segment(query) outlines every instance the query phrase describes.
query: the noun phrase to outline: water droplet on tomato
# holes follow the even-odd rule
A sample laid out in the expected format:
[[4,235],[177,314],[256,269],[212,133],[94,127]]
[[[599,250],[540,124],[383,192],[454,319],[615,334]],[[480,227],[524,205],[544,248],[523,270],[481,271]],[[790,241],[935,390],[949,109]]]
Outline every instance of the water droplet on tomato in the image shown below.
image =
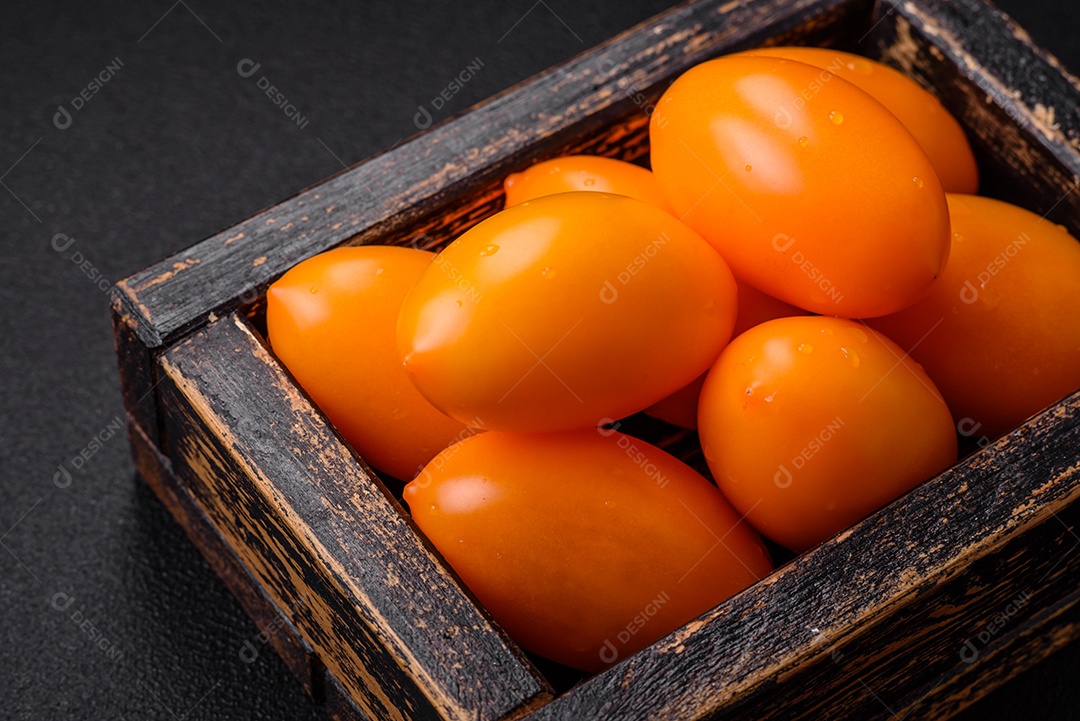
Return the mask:
[[842,123],[844,119],[842,112],[833,110],[828,116],[830,121],[834,124],[838,125]]

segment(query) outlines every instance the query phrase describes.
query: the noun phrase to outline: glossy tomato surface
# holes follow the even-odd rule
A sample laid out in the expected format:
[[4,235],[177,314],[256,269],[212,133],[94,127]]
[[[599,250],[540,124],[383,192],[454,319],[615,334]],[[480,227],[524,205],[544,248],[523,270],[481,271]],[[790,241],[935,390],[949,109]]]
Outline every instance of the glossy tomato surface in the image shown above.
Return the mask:
[[561,157],[538,163],[523,171],[509,175],[504,183],[507,207],[548,195],[576,191],[592,191],[612,193],[635,198],[668,212],[672,212],[653,175],[650,171],[630,163],[610,158],[595,156],[576,155]]
[[705,62],[684,73],[661,97],[650,123],[652,169],[678,216],[714,244],[738,277],[771,296],[821,314],[848,317],[869,317],[895,312],[917,301],[945,266],[949,247],[949,225],[944,193],[927,156],[897,118],[865,92],[838,77],[822,83],[820,69],[798,62],[777,58],[735,56]]
[[1080,244],[1063,228],[1031,212],[1000,201],[974,196],[948,195],[954,242],[949,266],[926,298],[905,311],[869,322],[895,340],[925,367],[951,406],[962,434],[993,439],[1080,386]]
[[[831,49],[802,47],[770,47],[748,51],[739,55],[783,58],[805,63],[822,69],[855,85],[876,99],[898,118],[916,139],[929,158],[945,192],[974,194],[978,188],[978,173],[975,159],[962,127],[934,95],[897,70],[864,57]],[[828,75],[819,74],[821,84],[830,81]]]
[[760,532],[799,553],[834,535],[956,461],[957,440],[949,410],[927,374],[892,341],[853,320],[810,316],[771,320],[740,335],[725,349],[709,374],[700,398],[699,431],[705,457],[721,491]]
[[465,425],[440,413],[417,392],[401,365],[396,346],[395,328],[402,300],[434,256],[426,251],[386,246],[367,246],[335,249],[302,262],[273,284],[267,292],[267,327],[274,352],[352,446],[372,467],[409,481],[438,451],[471,432]]
[[629,655],[685,623],[769,573],[772,564],[760,538],[709,482],[685,464],[644,442],[616,432],[591,430],[554,434],[483,433],[446,449],[405,489],[405,499],[416,522],[492,615],[522,647],[557,662],[595,672]]
[[[805,311],[767,295],[736,279],[738,294],[738,311],[732,337],[736,337],[750,328],[775,318],[806,315]],[[645,413],[653,417],[684,428],[697,429],[697,412],[699,395],[705,379],[704,373],[690,384],[664,399],[646,409]]]
[[683,386],[705,371],[729,338],[736,314],[736,287],[725,262],[700,236],[665,212],[632,198],[598,192],[577,192],[547,196],[504,210],[473,228],[447,247],[423,274],[403,304],[398,328],[400,352],[417,387],[434,405],[453,417],[491,430],[552,431],[591,427],[637,412]]

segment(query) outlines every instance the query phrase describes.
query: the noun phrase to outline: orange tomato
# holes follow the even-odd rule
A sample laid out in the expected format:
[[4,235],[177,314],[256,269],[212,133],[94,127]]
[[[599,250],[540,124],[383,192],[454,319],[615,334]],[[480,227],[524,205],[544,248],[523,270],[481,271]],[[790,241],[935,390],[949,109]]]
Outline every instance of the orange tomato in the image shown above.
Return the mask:
[[395,331],[402,299],[434,257],[430,252],[398,247],[368,246],[335,249],[311,258],[293,267],[267,291],[267,330],[275,353],[359,455],[374,467],[402,479],[411,479],[429,460],[448,445],[472,432],[465,425],[440,413],[416,391],[402,367],[397,353]]
[[672,212],[653,175],[650,171],[630,163],[610,158],[596,156],[575,155],[560,157],[538,163],[523,171],[509,175],[504,182],[507,208],[535,198],[558,193],[576,191],[594,191],[612,193],[635,198],[668,212]]
[[445,249],[421,276],[403,304],[399,322],[399,348],[415,385],[434,405],[453,417],[491,430],[552,431],[591,427],[637,412],[683,386],[705,371],[729,338],[736,313],[736,288],[726,264],[702,238],[665,212],[631,198],[596,191],[550,195],[504,210],[474,227]]
[[873,320],[871,324],[894,339],[926,368],[953,410],[962,434],[993,438],[1017,426],[1020,422],[1080,387],[1080,243],[1063,228],[1028,211],[1000,201],[973,196],[948,195],[953,234],[953,247],[949,266],[924,300],[897,314]]
[[956,461],[957,441],[948,407],[924,371],[892,341],[857,322],[829,317],[794,317],[769,321],[743,333],[726,348],[708,375],[700,398],[699,431],[705,457],[722,493],[759,531],[786,547],[799,553],[841,531]]
[[[738,294],[738,310],[732,337],[736,337],[750,328],[772,319],[806,314],[804,311],[767,295],[736,279]],[[698,400],[706,375],[702,374],[690,384],[645,410],[647,415],[684,428],[697,429]]]
[[884,106],[846,80],[820,81],[821,70],[799,62],[766,57],[727,57],[703,63],[683,74],[663,95],[649,123],[653,172],[676,213],[714,245],[737,276],[765,293],[798,307],[828,315],[863,318],[895,312],[918,301],[945,266],[949,245],[949,225],[944,193],[928,158],[912,135]]
[[594,429],[555,434],[484,433],[447,448],[404,491],[414,520],[495,619],[521,647],[574,668],[596,672],[651,643],[771,572],[772,564],[762,542],[710,483],[685,464],[645,442],[611,431]]
[[[767,47],[744,52],[737,55],[783,58],[808,64],[824,70],[855,85],[876,99],[898,118],[915,138],[926,153],[945,191],[974,194],[978,188],[978,172],[973,153],[961,126],[933,94],[905,75],[881,63],[856,55],[826,48],[792,47]],[[819,73],[818,78],[822,84],[830,81],[829,75]]]

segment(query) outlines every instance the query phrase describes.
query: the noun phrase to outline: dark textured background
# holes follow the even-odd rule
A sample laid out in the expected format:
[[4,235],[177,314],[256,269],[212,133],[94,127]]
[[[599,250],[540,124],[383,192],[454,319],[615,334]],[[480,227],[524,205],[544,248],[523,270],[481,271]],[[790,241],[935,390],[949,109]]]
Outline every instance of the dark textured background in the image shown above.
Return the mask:
[[[413,115],[476,57],[483,68],[434,118],[439,121],[666,8],[665,0],[610,3],[551,0],[445,6],[402,0],[389,3],[275,3],[247,9],[201,0],[156,0],[142,3],[3,3],[0,12],[0,93],[4,114],[0,156],[0,379],[0,718],[185,719],[322,718],[273,653],[263,651],[253,664],[242,663],[238,651],[258,632],[153,496],[136,481],[120,423],[121,410],[104,282],[122,278],[342,169],[414,133]],[[1074,646],[1030,671],[969,711],[966,718],[1067,718],[1074,709],[1080,646]],[[1079,14],[1075,0],[1001,0],[1004,7],[1072,69],[1080,69]],[[53,115],[116,57],[123,65],[62,131],[53,125]],[[255,86],[259,74],[268,77],[309,121],[300,130]],[[243,57],[262,63],[257,76],[242,79],[235,68]],[[63,253],[50,247],[57,232],[75,239]],[[95,638],[70,618],[76,610],[93,623]],[[70,484],[53,482],[60,467],[72,474]],[[71,601],[66,613],[53,609],[53,598]]]

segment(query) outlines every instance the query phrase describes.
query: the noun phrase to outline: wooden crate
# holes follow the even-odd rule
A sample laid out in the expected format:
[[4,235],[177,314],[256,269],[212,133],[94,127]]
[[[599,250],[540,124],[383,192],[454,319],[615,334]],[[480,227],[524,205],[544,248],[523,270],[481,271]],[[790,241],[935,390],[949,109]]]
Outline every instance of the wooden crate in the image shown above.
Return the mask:
[[952,714],[1079,635],[1077,522],[1080,517],[1080,393],[1066,399],[824,545],[791,560],[767,578],[602,674],[579,677],[525,655],[496,625],[417,530],[399,502],[400,483],[380,480],[344,442],[269,351],[262,338],[262,293],[271,282],[304,258],[342,244],[379,243],[441,245],[502,207],[501,179],[538,160],[573,151],[635,159],[647,154],[648,111],[667,85],[687,68],[717,55],[765,44],[810,44],[852,49],[894,65],[934,91],[966,128],[980,163],[984,193],[1020,204],[1080,232],[1080,110],[1080,85],[1005,16],[981,0],[911,0],[901,5],[860,0],[704,0],[680,5],[471,110],[117,284],[113,292],[114,326],[131,443],[139,472],[178,520],[304,686],[337,718],[466,719],[945,717]]

